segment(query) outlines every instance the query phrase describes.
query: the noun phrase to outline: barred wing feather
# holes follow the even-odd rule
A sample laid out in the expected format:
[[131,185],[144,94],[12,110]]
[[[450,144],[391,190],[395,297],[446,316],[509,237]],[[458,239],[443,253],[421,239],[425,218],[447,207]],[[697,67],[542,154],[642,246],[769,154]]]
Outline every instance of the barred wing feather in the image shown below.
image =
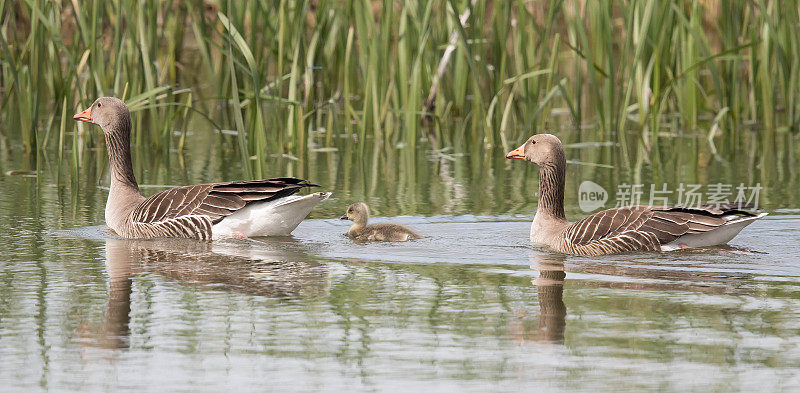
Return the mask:
[[667,244],[684,235],[695,234],[711,231],[724,225],[733,217],[752,217],[756,215],[739,209],[748,207],[742,204],[728,204],[717,206],[706,206],[693,208],[675,207],[668,208],[640,206],[625,207],[610,209],[596,213],[572,224],[565,231],[562,239],[564,246],[570,252],[583,255],[599,255],[632,251],[658,251],[662,245]]
[[305,180],[294,178],[275,178],[271,179],[248,181],[237,181],[177,187],[156,194],[148,198],[137,206],[133,212],[132,221],[144,223],[161,221],[186,215],[201,215],[208,216],[214,224],[251,202],[273,200],[291,195],[303,188],[318,186]]

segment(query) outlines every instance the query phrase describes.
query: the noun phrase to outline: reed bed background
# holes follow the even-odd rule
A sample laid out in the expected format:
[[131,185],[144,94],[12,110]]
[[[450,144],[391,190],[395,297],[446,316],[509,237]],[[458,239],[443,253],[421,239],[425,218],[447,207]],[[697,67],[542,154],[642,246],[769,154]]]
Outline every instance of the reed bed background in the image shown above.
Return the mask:
[[[721,144],[736,144],[744,132],[756,131],[773,144],[787,142],[800,126],[800,8],[792,1],[745,0],[719,1],[474,1],[437,0],[275,1],[94,1],[0,0],[0,138],[8,145],[20,144],[28,154],[50,149],[79,151],[101,145],[100,136],[70,118],[102,94],[122,97],[135,112],[133,143],[156,150],[183,149],[188,130],[211,130],[245,162],[259,162],[272,153],[295,157],[332,146],[345,133],[363,150],[367,138],[384,147],[413,149],[422,141],[433,141],[433,147],[465,146],[476,150],[492,146],[510,147],[535,131],[591,128],[626,148],[635,139],[649,150],[665,136],[686,133],[701,134]],[[251,176],[263,176],[261,165],[245,165]]]

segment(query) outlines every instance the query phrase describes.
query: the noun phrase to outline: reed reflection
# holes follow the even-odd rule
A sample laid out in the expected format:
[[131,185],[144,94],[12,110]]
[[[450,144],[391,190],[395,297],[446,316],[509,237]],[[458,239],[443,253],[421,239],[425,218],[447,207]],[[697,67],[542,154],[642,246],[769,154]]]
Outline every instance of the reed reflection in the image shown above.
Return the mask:
[[249,295],[279,298],[312,298],[326,295],[329,288],[329,271],[326,265],[314,262],[301,245],[290,238],[272,238],[264,241],[254,240],[210,243],[183,239],[134,240],[106,239],[106,264],[110,280],[102,337],[98,341],[98,346],[106,348],[127,348],[129,344],[132,294],[135,282],[142,273],[153,273],[200,289],[232,291]]

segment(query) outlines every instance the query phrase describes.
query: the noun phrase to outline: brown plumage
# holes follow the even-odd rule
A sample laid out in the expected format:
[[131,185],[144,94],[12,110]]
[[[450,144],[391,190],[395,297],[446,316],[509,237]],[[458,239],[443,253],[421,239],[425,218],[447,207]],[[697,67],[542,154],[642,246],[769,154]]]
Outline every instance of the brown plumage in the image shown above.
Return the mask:
[[533,243],[564,253],[582,255],[601,255],[635,251],[666,251],[681,248],[709,246],[726,243],[742,229],[767,213],[756,214],[741,210],[747,207],[743,204],[727,204],[692,208],[684,207],[667,207],[633,206],[604,210],[571,224],[566,220],[563,209],[566,162],[563,146],[558,138],[549,134],[539,134],[531,137],[522,146],[507,154],[508,159],[522,159],[539,165],[539,202],[531,229],[530,238]]
[[269,201],[292,195],[303,188],[317,186],[304,180],[293,178],[274,178],[254,181],[237,181],[186,186],[178,187],[155,194],[141,202],[131,211],[130,220],[113,229],[123,237],[130,238],[175,237],[195,238],[205,240],[211,239],[213,225],[251,203]]
[[[235,181],[176,187],[145,198],[140,192],[132,168],[130,145],[131,118],[128,109],[121,100],[111,97],[102,97],[95,101],[90,108],[74,116],[75,119],[99,125],[103,128],[110,161],[111,185],[105,213],[107,225],[123,238],[181,237],[208,240],[219,234],[213,232],[214,225],[246,207],[258,203],[276,201],[291,196],[304,188],[318,186],[305,180],[288,177],[249,181]],[[327,198],[327,194],[319,193],[319,200]]]
[[369,210],[366,204],[362,202],[358,202],[350,205],[344,215],[340,219],[348,219],[354,222],[347,234],[352,239],[359,242],[395,242],[419,239],[424,237],[409,228],[398,224],[387,223],[367,225],[369,218]]

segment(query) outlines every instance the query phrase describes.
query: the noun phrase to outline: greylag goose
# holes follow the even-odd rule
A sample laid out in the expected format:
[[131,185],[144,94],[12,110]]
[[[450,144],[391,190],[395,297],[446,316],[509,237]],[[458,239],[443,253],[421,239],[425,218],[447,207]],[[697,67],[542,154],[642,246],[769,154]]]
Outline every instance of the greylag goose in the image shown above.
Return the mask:
[[143,238],[174,237],[207,240],[228,237],[241,237],[288,235],[308,214],[316,204],[328,198],[331,194],[322,192],[302,196],[294,194],[304,188],[318,186],[305,180],[287,177],[248,181],[234,181],[177,187],[160,192],[147,198],[141,194],[132,169],[130,146],[131,116],[127,106],[119,99],[112,97],[100,97],[89,108],[73,117],[77,120],[99,125],[104,133],[110,164],[111,185],[105,211],[105,219],[108,226],[122,238]]
[[367,225],[369,218],[369,213],[368,206],[362,202],[358,202],[350,205],[345,213],[340,219],[354,221],[347,234],[352,239],[359,242],[396,242],[420,239],[424,237],[414,231],[402,225],[389,223]]
[[539,197],[537,209],[531,226],[530,239],[532,243],[566,254],[594,256],[634,251],[670,251],[683,248],[704,247],[726,244],[744,228],[767,213],[756,214],[741,210],[745,204],[730,204],[692,208],[684,207],[667,207],[635,206],[615,208],[601,211],[574,223],[567,222],[563,206],[564,200],[566,160],[562,143],[556,136],[549,134],[538,134],[531,137],[522,145],[505,156],[509,159],[521,159],[539,165]]

